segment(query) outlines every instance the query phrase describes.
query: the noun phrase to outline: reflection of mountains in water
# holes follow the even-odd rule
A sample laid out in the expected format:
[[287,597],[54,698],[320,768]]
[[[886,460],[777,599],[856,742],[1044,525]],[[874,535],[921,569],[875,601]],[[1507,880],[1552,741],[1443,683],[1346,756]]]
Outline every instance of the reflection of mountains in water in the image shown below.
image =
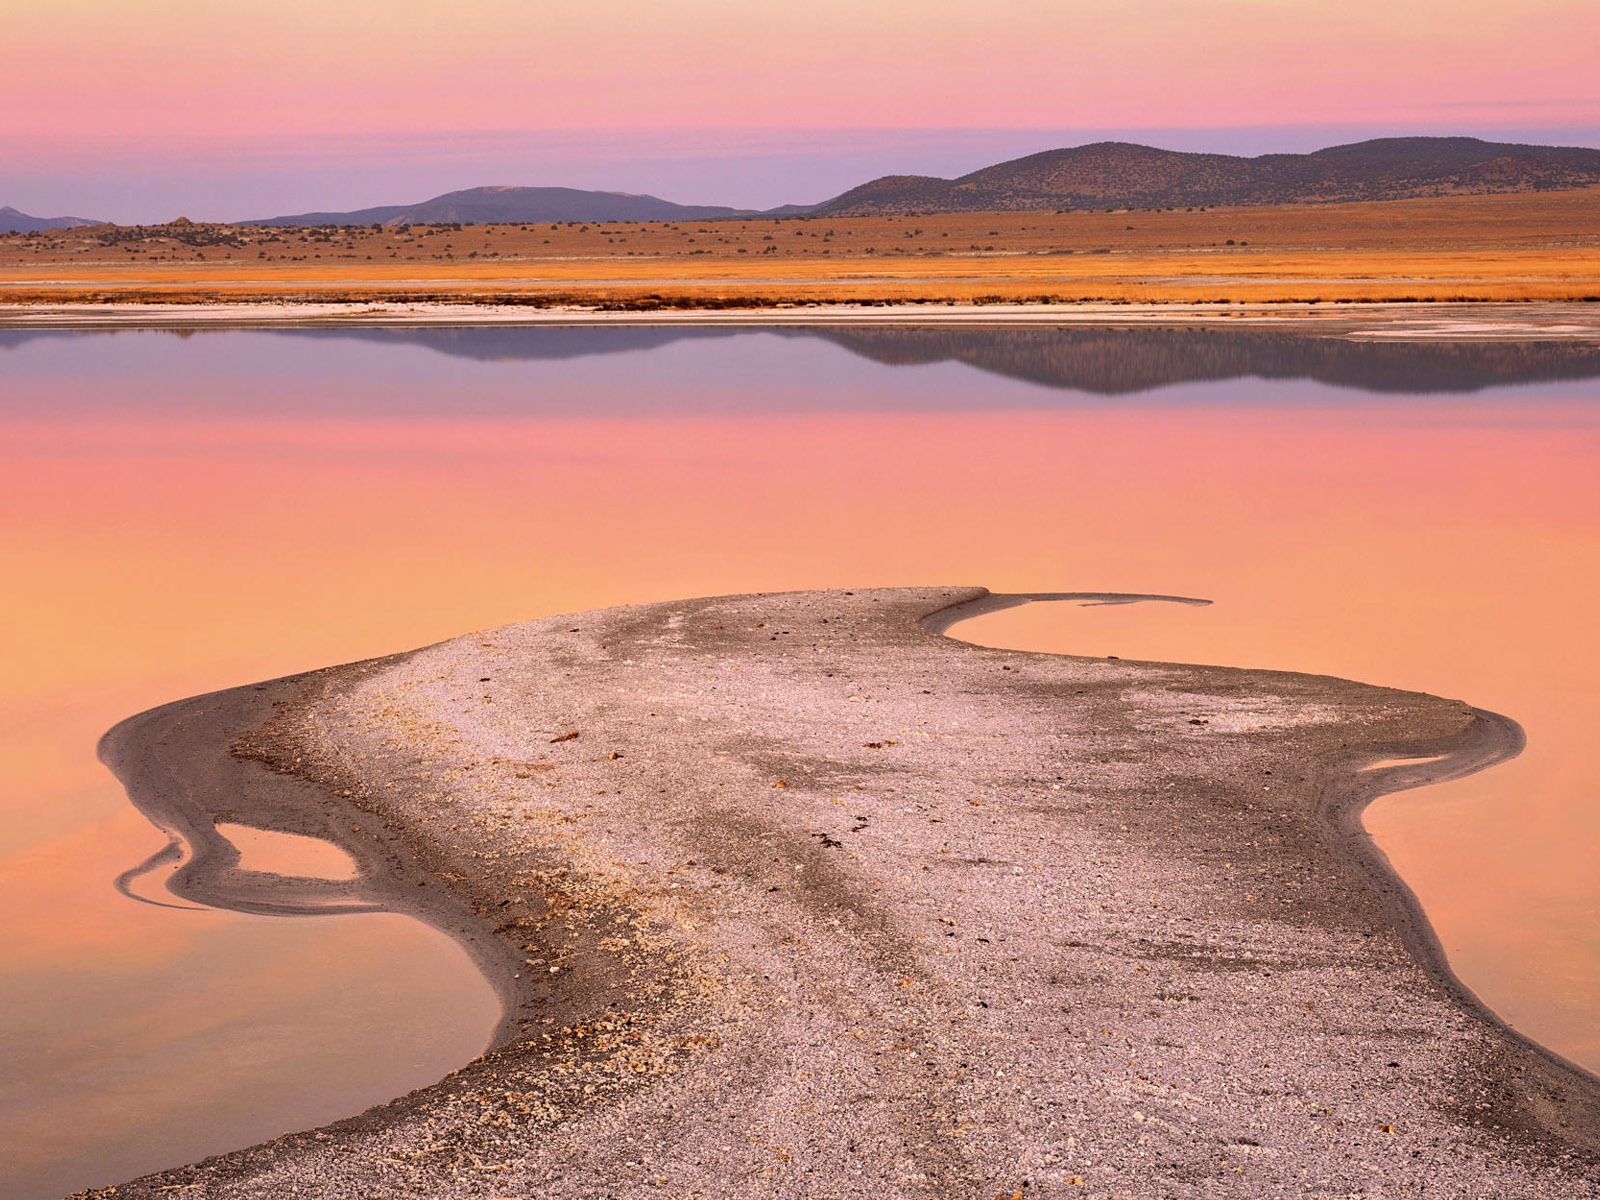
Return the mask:
[[681,341],[734,337],[755,332],[823,339],[886,367],[958,362],[990,373],[1049,387],[1103,395],[1136,393],[1170,385],[1251,377],[1282,380],[1302,379],[1367,391],[1400,393],[1467,392],[1511,384],[1600,377],[1600,346],[1570,341],[1361,341],[1277,330],[892,327],[839,326],[748,328],[720,327],[587,327],[304,330],[299,334],[395,340],[474,360],[559,360],[598,354],[648,351]]
[[0,351],[16,349],[35,340],[112,336],[123,333],[148,334],[156,333],[184,339],[213,333],[244,332],[330,341],[351,340],[383,344],[417,346],[453,357],[489,362],[560,360],[615,353],[650,351],[680,340],[739,336],[750,331],[733,327],[710,328],[561,326],[349,327],[329,328],[197,327],[174,328],[128,327],[117,329],[0,329]]
[[736,327],[609,326],[550,326],[529,327],[452,327],[300,329],[291,331],[295,336],[352,339],[420,346],[447,355],[479,361],[556,361],[601,355],[658,350],[676,342],[732,338],[751,331]]
[[1063,329],[885,329],[855,328],[818,331],[830,340],[872,360],[895,366],[958,361],[985,371],[1046,386],[1106,395],[1134,393],[1169,385],[1250,377],[1283,380],[1301,379],[1377,392],[1466,392],[1508,384],[1589,378],[1600,375],[1600,346],[1571,342],[1370,342],[1269,330],[1159,329],[1147,330]]
[[[1468,392],[1515,384],[1585,379],[1600,376],[1600,346],[1577,341],[1356,341],[1333,336],[1265,329],[1168,328],[1164,329],[809,326],[663,326],[369,327],[278,329],[272,335],[327,342],[354,340],[377,345],[408,346],[481,362],[558,361],[622,353],[647,353],[676,344],[767,335],[820,339],[887,367],[959,362],[982,371],[1050,388],[1107,396],[1137,393],[1171,385],[1254,377],[1272,380],[1304,380],[1373,392],[1414,393]],[[104,335],[98,331],[12,330],[0,330],[0,351],[38,339]],[[166,330],[183,338],[213,330]]]

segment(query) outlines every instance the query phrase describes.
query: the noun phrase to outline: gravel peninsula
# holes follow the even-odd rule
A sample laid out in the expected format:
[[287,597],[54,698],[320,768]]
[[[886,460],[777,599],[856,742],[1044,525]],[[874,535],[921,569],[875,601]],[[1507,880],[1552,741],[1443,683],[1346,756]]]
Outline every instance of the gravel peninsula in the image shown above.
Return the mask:
[[[346,1121],[85,1195],[127,1197],[898,1197],[1021,1200],[1025,1197],[1600,1197],[1600,1081],[1510,1032],[1454,979],[1414,899],[1360,827],[1359,812],[1374,796],[1489,767],[1521,749],[1517,725],[1458,701],[1307,675],[982,649],[943,634],[959,618],[1031,598],[941,587],[746,595],[644,605],[529,621],[398,655],[182,701],[123,722],[101,746],[135,803],[191,847],[172,889],[192,899],[264,913],[378,907],[415,914],[458,936],[503,994],[506,1014],[491,1050],[443,1081]],[[362,878],[334,887],[244,871],[213,825],[224,821],[332,839],[358,859]]]

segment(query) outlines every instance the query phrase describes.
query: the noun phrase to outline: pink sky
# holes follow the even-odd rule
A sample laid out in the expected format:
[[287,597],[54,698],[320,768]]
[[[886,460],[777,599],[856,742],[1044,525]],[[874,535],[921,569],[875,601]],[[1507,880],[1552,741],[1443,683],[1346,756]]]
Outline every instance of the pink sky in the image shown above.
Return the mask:
[[[883,148],[882,171],[959,171],[1012,155],[1109,134],[1187,143],[1243,152],[1302,147],[1313,129],[1348,137],[1397,132],[1545,133],[1543,140],[1592,141],[1600,123],[1592,57],[1600,41],[1600,5],[1590,0],[906,0],[811,0],[807,5],[710,0],[621,0],[584,6],[513,0],[270,0],[63,0],[7,13],[0,48],[0,110],[14,117],[0,134],[0,203],[180,203],[186,192],[202,205],[294,202],[265,181],[288,174],[307,184],[306,204],[367,204],[493,181],[676,190],[675,200],[747,203],[813,200],[863,178],[852,152]],[[811,163],[791,176],[815,189],[756,195],[779,160]],[[966,131],[1035,131],[1047,141],[1000,137],[996,154]],[[627,183],[612,169],[620,157],[636,163]],[[712,164],[685,174],[670,167],[690,158]],[[755,172],[728,163],[769,157]],[[165,191],[139,165],[171,181]]]

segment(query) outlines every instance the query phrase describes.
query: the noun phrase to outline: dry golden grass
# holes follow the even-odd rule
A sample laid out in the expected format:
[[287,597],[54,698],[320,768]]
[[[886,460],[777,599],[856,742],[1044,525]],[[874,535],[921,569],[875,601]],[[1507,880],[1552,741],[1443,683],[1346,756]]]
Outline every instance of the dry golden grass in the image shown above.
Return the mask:
[[1353,204],[1106,212],[954,214],[905,217],[309,230],[214,226],[108,227],[0,237],[0,301],[35,303],[79,301],[422,300],[644,307],[797,304],[828,302],[1114,301],[1573,300],[1600,297],[1600,188],[1579,191]]

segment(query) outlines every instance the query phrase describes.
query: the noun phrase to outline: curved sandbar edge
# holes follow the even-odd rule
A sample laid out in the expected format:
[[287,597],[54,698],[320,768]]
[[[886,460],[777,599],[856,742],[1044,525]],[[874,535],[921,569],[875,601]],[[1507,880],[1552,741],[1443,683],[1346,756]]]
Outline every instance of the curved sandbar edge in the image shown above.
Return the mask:
[[[1514,1035],[1454,980],[1414,899],[1359,827],[1359,811],[1374,795],[1498,762],[1521,746],[1516,725],[1456,701],[1308,675],[1031,654],[975,647],[935,633],[940,611],[994,602],[983,589],[942,587],[735,596],[613,609],[517,624],[392,657],[183,701],[124,722],[101,747],[139,806],[193,850],[175,888],[183,898],[267,912],[370,905],[410,912],[460,936],[507,1000],[495,1048],[442,1082],[345,1122],[121,1185],[116,1196],[158,1196],[187,1185],[207,1196],[978,1196],[1405,1195],[1600,1196],[1600,1087],[1594,1077]],[[220,820],[325,837],[351,850],[364,875],[335,894],[241,871],[207,828]],[[1426,756],[1437,762],[1363,772],[1373,761]]]

